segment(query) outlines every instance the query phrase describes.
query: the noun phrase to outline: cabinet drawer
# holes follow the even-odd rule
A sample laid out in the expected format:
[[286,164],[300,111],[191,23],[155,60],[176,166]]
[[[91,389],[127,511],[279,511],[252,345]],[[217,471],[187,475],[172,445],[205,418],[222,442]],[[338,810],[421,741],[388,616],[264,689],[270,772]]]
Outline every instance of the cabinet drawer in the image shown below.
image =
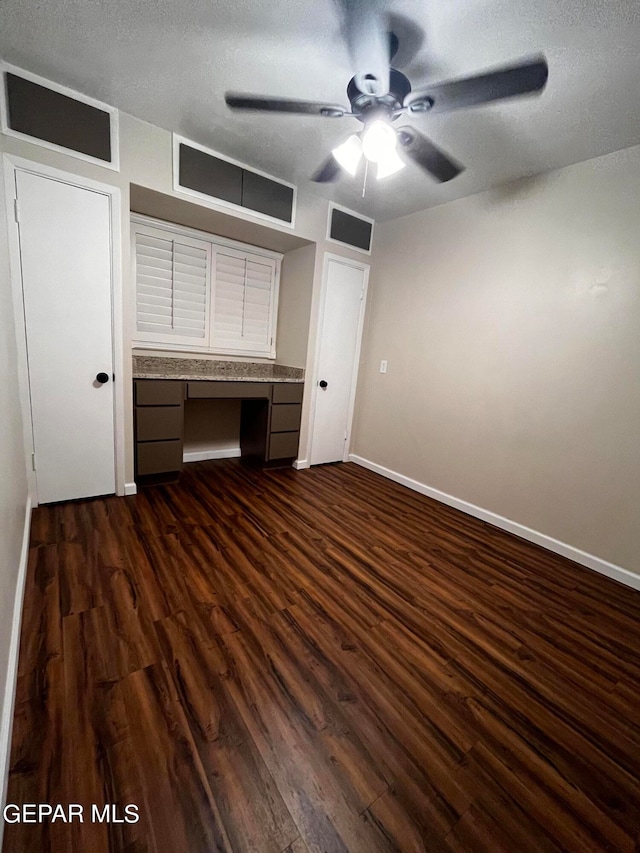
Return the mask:
[[229,399],[270,398],[271,383],[212,381],[195,381],[188,383],[187,398],[225,398]]
[[182,438],[183,422],[183,411],[182,406],[156,406],[154,407],[136,407],[136,440],[141,441],[152,441],[164,439],[178,439]]
[[143,475],[179,471],[182,467],[183,443],[179,440],[145,442],[136,444],[137,455],[137,475]]
[[277,404],[272,406],[271,421],[271,432],[295,431],[299,430],[301,418],[301,404]]
[[303,383],[274,383],[272,401],[275,403],[302,403],[304,385]]
[[184,382],[179,380],[135,380],[135,401],[137,406],[170,405],[181,405],[184,398]]
[[299,437],[299,432],[291,432],[273,433],[270,435],[268,460],[296,457],[298,453]]

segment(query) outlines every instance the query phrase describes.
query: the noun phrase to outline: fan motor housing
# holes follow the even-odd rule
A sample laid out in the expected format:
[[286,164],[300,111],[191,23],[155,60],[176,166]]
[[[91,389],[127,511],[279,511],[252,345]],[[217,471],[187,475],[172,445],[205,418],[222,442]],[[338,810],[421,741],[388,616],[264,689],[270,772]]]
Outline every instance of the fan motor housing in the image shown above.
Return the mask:
[[357,118],[364,122],[371,118],[385,114],[393,121],[396,117],[392,114],[402,107],[405,99],[411,90],[411,85],[407,77],[396,69],[390,68],[389,91],[385,96],[375,96],[361,91],[356,84],[355,77],[350,80],[347,89],[347,95],[353,112]]

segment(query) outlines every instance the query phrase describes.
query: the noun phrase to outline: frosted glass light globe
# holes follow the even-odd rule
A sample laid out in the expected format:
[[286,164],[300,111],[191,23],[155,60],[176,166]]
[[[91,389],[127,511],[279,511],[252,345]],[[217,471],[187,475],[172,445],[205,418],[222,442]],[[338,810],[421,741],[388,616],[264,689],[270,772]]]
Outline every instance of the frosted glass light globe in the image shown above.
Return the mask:
[[375,120],[369,125],[364,133],[362,140],[363,153],[367,159],[375,163],[389,156],[389,154],[395,150],[396,142],[396,134],[390,125],[381,120]]

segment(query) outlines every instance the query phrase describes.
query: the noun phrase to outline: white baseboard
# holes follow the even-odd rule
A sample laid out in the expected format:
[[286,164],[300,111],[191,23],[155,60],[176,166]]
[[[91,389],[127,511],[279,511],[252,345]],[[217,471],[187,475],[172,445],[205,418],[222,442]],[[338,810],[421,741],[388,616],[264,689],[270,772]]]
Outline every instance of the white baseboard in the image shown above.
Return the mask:
[[135,482],[125,483],[124,488],[124,496],[137,495],[137,486]]
[[294,460],[293,465],[294,469],[299,470],[301,470],[310,467],[309,464],[308,460]]
[[226,448],[215,450],[187,451],[183,453],[183,463],[193,462],[231,458],[236,458],[241,456],[241,450],[239,446],[232,448]]
[[509,519],[450,495],[357,455],[349,453],[349,460],[413,490],[520,537],[582,565],[614,579],[630,587],[640,590],[640,575],[604,560]]
[[[17,677],[23,602],[27,570],[29,547],[32,506],[32,499],[28,496],[25,511],[25,518],[22,544],[17,576],[6,680],[0,722],[0,811],[3,811],[6,801],[10,763],[10,756]],[[0,849],[2,849],[2,841],[4,821],[0,820]]]

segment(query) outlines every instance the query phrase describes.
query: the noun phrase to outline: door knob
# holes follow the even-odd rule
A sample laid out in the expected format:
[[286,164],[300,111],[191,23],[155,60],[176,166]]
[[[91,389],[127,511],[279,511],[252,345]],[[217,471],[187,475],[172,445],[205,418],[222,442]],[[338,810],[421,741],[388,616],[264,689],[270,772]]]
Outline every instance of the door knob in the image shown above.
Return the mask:
[[323,380],[320,380],[319,383],[320,388],[324,389],[323,390],[327,388],[328,384],[327,381]]
[[96,376],[96,381],[101,384],[106,384],[109,380],[109,376],[107,373],[103,372],[99,372]]

